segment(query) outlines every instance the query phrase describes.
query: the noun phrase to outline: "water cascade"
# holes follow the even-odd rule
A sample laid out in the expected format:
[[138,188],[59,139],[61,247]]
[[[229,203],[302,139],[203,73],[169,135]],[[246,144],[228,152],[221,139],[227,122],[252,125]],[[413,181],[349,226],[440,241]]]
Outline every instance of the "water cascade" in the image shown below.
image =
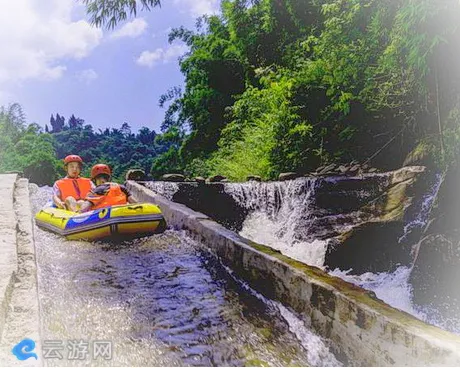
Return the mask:
[[240,235],[259,243],[267,245],[288,256],[308,264],[320,267],[324,265],[325,254],[328,241],[312,238],[311,228],[313,216],[309,210],[314,201],[315,187],[318,180],[314,179],[301,179],[285,182],[257,183],[225,184],[225,191],[232,196],[239,205],[248,209],[249,213],[244,222]]
[[[424,321],[455,332],[459,333],[459,321],[452,322],[444,319],[433,308],[416,306],[412,300],[412,288],[409,282],[412,264],[399,265],[395,270],[383,272],[367,272],[359,274],[355,274],[352,269],[337,269],[329,270],[325,266],[325,255],[328,250],[329,239],[325,238],[320,229],[314,224],[318,221],[316,201],[317,189],[322,179],[316,178],[304,178],[285,182],[257,183],[253,182],[243,183],[231,183],[225,184],[225,191],[232,196],[239,205],[245,207],[249,212],[239,234],[256,242],[268,245],[284,254],[308,264],[317,266],[327,270],[333,275],[375,292],[378,297],[393,306],[411,314]],[[408,239],[417,242],[428,221],[433,202],[442,182],[441,175],[436,175],[428,187],[429,189],[420,201],[415,204],[411,214],[411,218],[405,220],[404,231],[401,237],[395,236],[394,243],[401,243]],[[341,224],[336,222],[336,226],[342,226],[342,230],[346,230],[347,224],[344,220]],[[364,190],[361,194],[364,198],[367,195]],[[339,219],[345,215],[338,215]]]

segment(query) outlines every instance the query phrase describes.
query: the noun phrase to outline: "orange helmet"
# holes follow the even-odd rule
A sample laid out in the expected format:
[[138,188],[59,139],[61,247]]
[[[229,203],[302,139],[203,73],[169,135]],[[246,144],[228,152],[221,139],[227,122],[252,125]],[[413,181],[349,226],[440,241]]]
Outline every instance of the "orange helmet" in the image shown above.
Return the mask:
[[93,166],[91,170],[91,179],[95,179],[98,175],[105,174],[109,176],[111,176],[111,171],[108,165],[104,164],[97,164]]
[[70,163],[71,162],[80,162],[78,163],[83,164],[83,161],[80,156],[76,155],[69,155],[65,157],[64,161],[64,165],[66,165]]

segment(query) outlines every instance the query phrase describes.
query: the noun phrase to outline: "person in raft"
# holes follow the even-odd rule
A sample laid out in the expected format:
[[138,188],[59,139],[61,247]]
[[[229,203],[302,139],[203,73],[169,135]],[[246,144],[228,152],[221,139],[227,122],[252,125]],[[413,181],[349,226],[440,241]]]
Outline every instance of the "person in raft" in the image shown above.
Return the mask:
[[64,167],[67,173],[66,177],[55,182],[53,189],[53,202],[57,208],[66,209],[77,213],[80,207],[84,203],[84,199],[95,186],[89,178],[84,178],[80,177],[81,169],[82,171],[83,161],[79,155],[67,155],[64,160]]
[[105,207],[116,205],[124,205],[128,203],[136,203],[136,200],[125,186],[110,181],[111,179],[111,171],[108,165],[102,164],[93,165],[91,172],[91,179],[95,182],[96,186],[86,197],[84,203],[81,208],[81,212],[85,212],[90,210],[94,210]]

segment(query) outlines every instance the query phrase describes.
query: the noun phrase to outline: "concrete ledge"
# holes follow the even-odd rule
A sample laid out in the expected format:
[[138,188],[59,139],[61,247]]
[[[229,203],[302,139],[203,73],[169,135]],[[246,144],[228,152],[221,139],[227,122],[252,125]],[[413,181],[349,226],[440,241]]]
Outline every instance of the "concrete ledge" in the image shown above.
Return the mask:
[[17,174],[0,175],[0,191],[1,195],[0,200],[0,338],[1,338],[5,324],[8,307],[10,302],[17,269],[16,231],[16,220],[14,214],[14,196],[13,198],[15,183],[17,178]]
[[290,307],[298,313],[306,324],[324,338],[328,339],[335,354],[348,365],[383,366],[393,365],[426,366],[460,366],[460,337],[425,323],[408,314],[391,307],[375,297],[373,293],[329,275],[318,268],[303,264],[265,246],[252,242],[221,226],[204,215],[167,200],[135,182],[128,181],[127,185],[139,200],[156,203],[160,206],[169,225],[175,228],[188,230],[193,237],[202,242],[241,278],[249,282],[252,287],[271,299],[277,300]]
[[[37,274],[32,217],[29,198],[28,183],[27,179],[9,178],[9,175],[0,175],[0,183],[4,183],[4,190],[11,193],[6,206],[9,212],[10,221],[14,226],[7,239],[3,231],[0,235],[0,239],[7,240],[8,252],[14,252],[15,257],[10,259],[7,265],[10,269],[14,269],[12,274],[7,296],[4,300],[4,318],[1,322],[0,347],[0,366],[42,366],[41,356],[40,335],[39,305],[37,285]],[[39,356],[38,360],[31,358],[20,362],[11,352],[12,348],[24,338],[29,338],[35,341],[36,345],[34,352]],[[4,283],[6,279],[1,274],[0,283]],[[1,247],[2,256],[6,247]]]

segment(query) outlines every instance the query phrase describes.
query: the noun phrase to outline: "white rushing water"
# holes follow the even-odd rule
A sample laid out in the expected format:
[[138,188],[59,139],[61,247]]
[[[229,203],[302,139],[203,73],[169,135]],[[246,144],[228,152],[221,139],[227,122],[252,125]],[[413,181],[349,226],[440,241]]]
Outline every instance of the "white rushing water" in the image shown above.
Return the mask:
[[418,306],[413,303],[412,298],[412,288],[409,282],[411,267],[407,267],[401,266],[391,273],[387,272],[375,273],[370,272],[359,275],[350,275],[350,270],[344,271],[337,269],[329,272],[331,275],[339,277],[346,281],[375,292],[378,298],[390,305],[414,316],[425,322],[455,333],[460,335],[460,319],[447,318],[441,315],[436,309],[429,306]]
[[314,199],[316,179],[302,179],[283,182],[227,184],[224,190],[233,197],[239,205],[251,211],[245,220],[240,235],[278,250],[283,254],[305,263],[323,268],[328,241],[316,240],[309,241],[296,238],[300,223],[302,223],[304,233],[308,234],[308,213],[309,207]]
[[426,225],[430,215],[432,206],[435,199],[442,183],[443,179],[442,174],[438,173],[435,177],[433,184],[428,192],[424,195],[419,208],[414,218],[405,225],[403,234],[398,241],[401,243],[406,239],[412,231],[417,230],[423,230]]
[[[280,251],[284,254],[307,264],[323,268],[327,246],[327,241],[318,240],[308,241],[303,240],[296,236],[296,230],[300,228],[305,229],[304,234],[308,234],[308,227],[313,218],[308,212],[310,207],[313,202],[318,179],[311,179],[307,181],[300,179],[284,182],[228,184],[225,190],[241,205],[251,211],[244,222],[240,235],[259,243],[267,245]],[[373,273],[369,272],[359,275],[353,275],[351,270],[344,270],[336,269],[328,272],[332,275],[376,293],[377,297],[394,307],[406,312],[426,322],[456,333],[460,333],[460,320],[447,320],[429,306],[419,307],[412,302],[412,288],[409,282],[412,267],[402,266],[391,272]],[[430,189],[424,196],[414,217],[405,225],[404,234],[400,239],[394,240],[401,242],[414,230],[423,230],[427,223],[433,203],[442,182],[442,177],[439,173],[435,178]]]
[[379,273],[373,273],[369,272],[359,275],[350,275],[350,270],[344,271],[337,269],[329,272],[329,274],[339,277],[346,281],[360,286],[366,289],[371,290],[381,299],[390,305],[413,315],[418,318],[426,321],[428,316],[413,305],[411,296],[413,292],[408,281],[410,276],[411,268],[407,267],[401,266],[392,273],[385,272]]

